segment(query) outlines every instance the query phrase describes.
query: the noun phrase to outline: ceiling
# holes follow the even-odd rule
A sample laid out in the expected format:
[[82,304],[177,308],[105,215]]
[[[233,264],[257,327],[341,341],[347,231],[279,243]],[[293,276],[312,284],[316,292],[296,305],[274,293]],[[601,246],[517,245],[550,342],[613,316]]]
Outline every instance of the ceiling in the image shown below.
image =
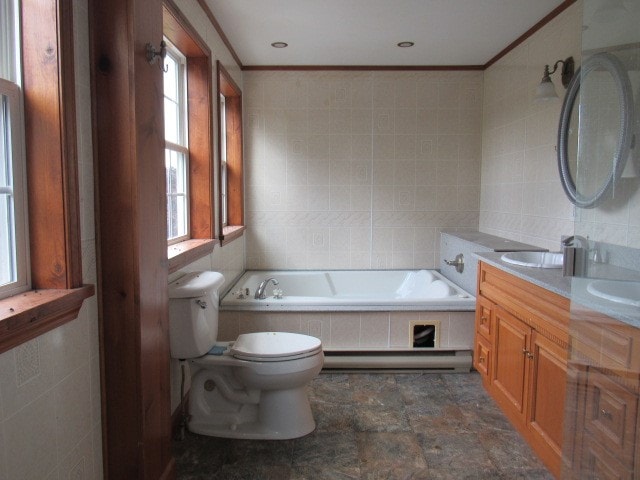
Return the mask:
[[[205,0],[244,66],[290,65],[337,66],[429,66],[484,65],[528,30],[565,1],[560,0]],[[410,48],[401,48],[396,45],[403,41],[411,41],[416,44]],[[286,42],[290,46],[281,49],[273,48],[272,42]]]

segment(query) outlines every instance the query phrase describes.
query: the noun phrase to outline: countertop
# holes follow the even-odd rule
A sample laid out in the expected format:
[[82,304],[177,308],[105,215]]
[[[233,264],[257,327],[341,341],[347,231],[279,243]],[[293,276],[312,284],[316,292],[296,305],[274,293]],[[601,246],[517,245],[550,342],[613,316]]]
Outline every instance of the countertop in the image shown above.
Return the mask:
[[640,281],[640,272],[606,264],[591,264],[588,268],[590,277],[564,277],[561,269],[549,269],[526,267],[514,265],[501,260],[502,252],[478,252],[473,255],[478,259],[515,276],[569,299],[587,308],[604,314],[640,329],[640,308],[633,306],[629,306],[599,298],[587,292],[587,286],[593,279],[610,279]]

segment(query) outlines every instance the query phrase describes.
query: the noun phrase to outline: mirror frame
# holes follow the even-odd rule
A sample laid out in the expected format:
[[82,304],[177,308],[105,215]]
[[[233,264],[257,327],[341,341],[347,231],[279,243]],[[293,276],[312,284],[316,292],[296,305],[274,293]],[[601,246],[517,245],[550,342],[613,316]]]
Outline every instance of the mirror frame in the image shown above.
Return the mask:
[[[602,51],[587,58],[576,72],[568,87],[562,106],[558,130],[557,157],[561,184],[569,200],[575,205],[582,208],[594,208],[607,198],[607,196],[621,176],[626,164],[631,148],[633,136],[632,128],[634,123],[633,98],[631,83],[625,67],[618,58],[611,54]],[[569,168],[568,147],[568,137],[571,115],[579,92],[582,79],[594,70],[607,71],[612,77],[615,83],[618,95],[620,110],[620,128],[616,150],[612,160],[612,167],[609,175],[606,180],[592,196],[586,196],[578,192],[576,185]]]

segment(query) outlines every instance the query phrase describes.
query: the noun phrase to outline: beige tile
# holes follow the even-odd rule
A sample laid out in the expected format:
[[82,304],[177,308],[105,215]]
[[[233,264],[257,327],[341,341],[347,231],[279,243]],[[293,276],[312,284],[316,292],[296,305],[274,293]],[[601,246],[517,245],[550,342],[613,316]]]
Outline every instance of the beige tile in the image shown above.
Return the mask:
[[[9,480],[8,473],[6,469],[7,465],[7,462],[5,458],[5,448],[4,427],[4,423],[0,420],[0,480]],[[2,410],[1,397],[1,389],[0,392],[0,411]]]
[[54,387],[53,391],[54,395],[56,424],[56,445],[59,459],[67,456],[78,442],[89,432],[92,424],[92,407],[90,391],[91,385],[91,373],[89,364],[77,369]]
[[5,420],[15,414],[22,409],[26,408],[44,392],[49,390],[54,384],[54,374],[51,335],[44,335],[21,345],[0,355],[0,376],[2,380],[0,384],[1,420]]
[[331,314],[330,323],[330,343],[332,348],[345,348],[352,347],[355,345],[359,345],[360,333],[360,314],[355,313],[353,314],[345,313],[343,314],[336,313]]
[[50,390],[4,421],[3,426],[5,438],[5,450],[6,472],[9,479],[16,480],[28,480],[40,478],[44,478],[55,469],[57,460],[56,444],[57,444],[55,403],[53,391]]
[[61,461],[58,469],[60,478],[64,479],[85,480],[93,480],[95,477],[93,442],[93,433],[89,430],[87,434],[79,441],[73,450],[66,455]]
[[390,333],[389,344],[391,348],[410,348],[412,345],[412,335],[410,331],[410,325],[412,320],[416,320],[418,317],[418,313],[392,312],[390,315]]
[[389,348],[389,313],[380,313],[364,312],[361,315],[360,348]]
[[54,381],[58,382],[82,365],[87,365],[90,357],[89,339],[89,324],[87,315],[81,314],[78,318],[50,332],[50,338],[52,349],[54,368]]

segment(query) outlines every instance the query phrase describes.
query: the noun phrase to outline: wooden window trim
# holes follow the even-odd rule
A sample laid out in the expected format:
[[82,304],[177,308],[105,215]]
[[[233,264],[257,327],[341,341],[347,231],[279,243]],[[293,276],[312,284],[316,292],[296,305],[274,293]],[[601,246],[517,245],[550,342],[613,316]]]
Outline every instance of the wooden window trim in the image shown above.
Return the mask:
[[212,102],[212,74],[211,51],[193,27],[171,0],[166,0],[163,5],[163,33],[187,59],[187,90],[189,162],[189,183],[190,239],[168,246],[169,272],[171,273],[211,252],[217,242],[215,238],[215,206],[214,182]]
[[[219,130],[219,136],[226,135],[227,157],[227,226],[220,225],[218,237],[223,245],[243,234],[244,228],[244,202],[243,179],[242,118],[242,94],[241,90],[221,63],[217,60],[217,111]],[[225,104],[226,132],[222,131],[220,110],[221,106],[220,95],[225,96]],[[222,202],[220,197],[219,202],[219,218],[223,218],[222,211]],[[218,158],[222,158],[220,149],[222,142],[218,142]],[[218,191],[222,192],[221,179],[219,175],[218,182]]]
[[94,286],[82,284],[82,274],[75,94],[73,19],[72,0],[21,0],[22,57],[26,159],[28,194],[29,248],[32,291],[9,297],[0,301],[0,353],[32,339],[77,317],[83,301],[94,294]]

